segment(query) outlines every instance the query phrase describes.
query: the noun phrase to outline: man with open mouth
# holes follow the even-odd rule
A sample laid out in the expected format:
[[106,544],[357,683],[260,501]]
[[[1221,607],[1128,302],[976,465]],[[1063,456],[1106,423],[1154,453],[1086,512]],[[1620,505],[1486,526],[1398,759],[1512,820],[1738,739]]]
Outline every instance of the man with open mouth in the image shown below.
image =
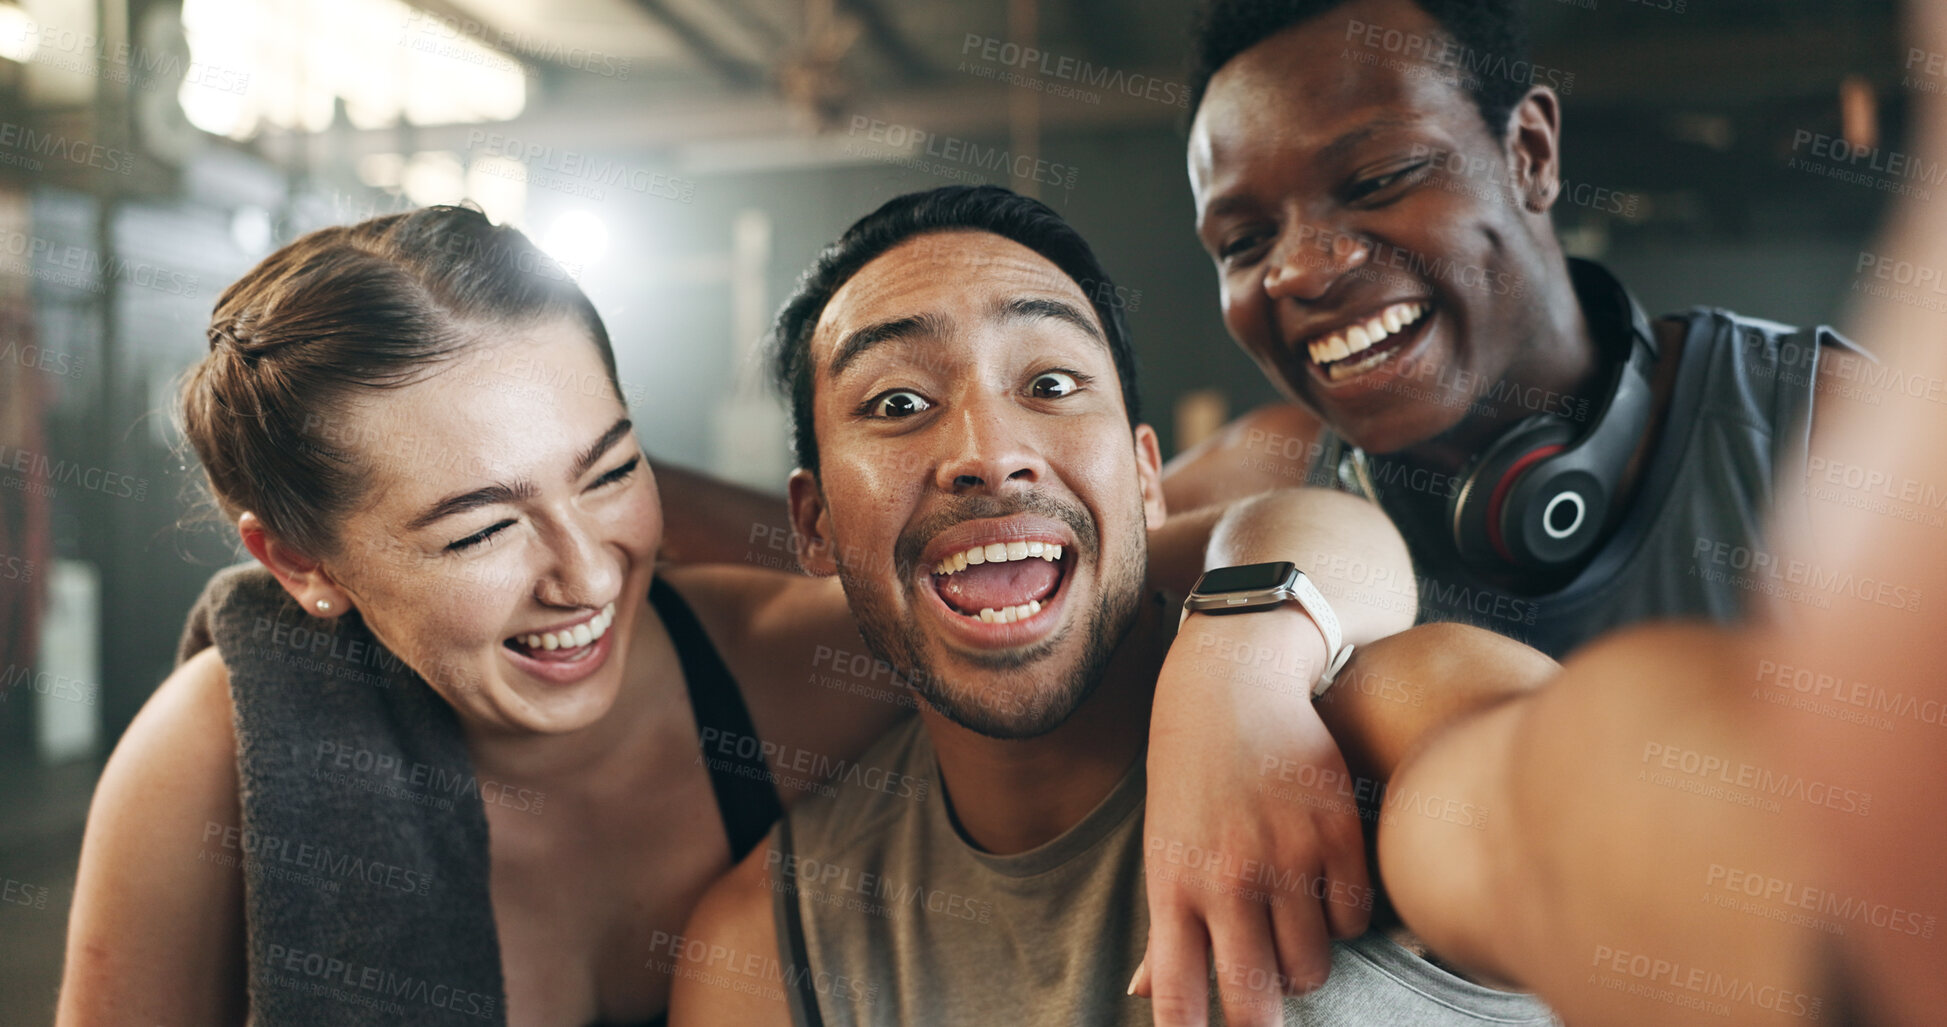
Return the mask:
[[1302,481],[1339,485],[1379,501],[1399,527],[1415,557],[1423,619],[1473,622],[1561,656],[1607,629],[1655,617],[1738,618],[1755,584],[1712,556],[1757,550],[1778,477],[1795,483],[1808,467],[1803,441],[1816,392],[1831,393],[1869,364],[1829,329],[1804,332],[1710,308],[1650,321],[1615,277],[1593,262],[1565,258],[1550,212],[1568,202],[1610,215],[1628,210],[1628,195],[1563,177],[1562,102],[1574,76],[1529,59],[1521,5],[1513,0],[1207,0],[1195,38],[1188,164],[1200,240],[1215,264],[1228,331],[1292,403],[1255,411],[1171,464],[1166,480],[1172,509],[1184,510]]
[[[1226,899],[1211,933],[1264,906],[1297,908],[1344,940],[1313,951],[1283,922],[1213,939],[1218,1000],[1226,1023],[1552,1023],[1538,1000],[1470,983],[1362,926],[1375,892],[1354,874],[1274,866],[1144,832],[1145,743],[1150,696],[1187,668],[1234,665],[1233,686],[1309,694],[1340,667],[1333,604],[1352,609],[1387,597],[1334,587],[1330,603],[1280,564],[1300,600],[1259,605],[1211,582],[1263,564],[1207,572],[1192,598],[1199,607],[1245,605],[1241,615],[1182,615],[1147,584],[1149,531],[1164,520],[1155,433],[1135,420],[1133,370],[1119,325],[1112,333],[1077,281],[1102,276],[1082,240],[1045,206],[998,188],[949,187],[896,199],[854,225],[808,274],[778,319],[776,373],[793,406],[800,467],[789,488],[805,569],[839,576],[864,638],[923,700],[917,718],[886,736],[834,792],[796,806],[768,842],[707,894],[675,949],[686,959],[671,1004],[672,1024],[1140,1024],[1163,1010],[1132,994],[1147,950],[1151,975],[1207,982],[1205,945],[1154,947],[1151,931],[1187,916],[1180,906],[1145,903],[1146,878],[1179,880]],[[1376,510],[1315,489],[1305,503],[1227,522],[1212,541],[1213,560],[1277,561],[1279,530],[1300,517],[1325,525],[1330,552],[1371,551]],[[1378,641],[1353,662],[1365,672],[1411,665],[1417,653],[1477,651],[1501,681],[1539,680],[1553,662],[1485,631],[1442,625]],[[1340,686],[1335,735],[1364,704],[1393,717],[1419,715],[1375,689]],[[1267,956],[1275,944],[1306,956],[1287,975]],[[1351,808],[1375,795],[1350,788],[1321,798]],[[1281,726],[1288,733],[1326,730],[1316,717]]]

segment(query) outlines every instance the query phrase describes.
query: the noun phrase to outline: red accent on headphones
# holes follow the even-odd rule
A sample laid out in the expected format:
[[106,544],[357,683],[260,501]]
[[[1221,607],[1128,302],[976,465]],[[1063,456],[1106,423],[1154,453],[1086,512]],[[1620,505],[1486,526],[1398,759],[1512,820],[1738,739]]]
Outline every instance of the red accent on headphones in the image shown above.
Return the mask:
[[1494,549],[1506,560],[1512,563],[1517,561],[1504,542],[1501,526],[1503,503],[1522,473],[1530,466],[1568,448],[1564,445],[1557,444],[1540,447],[1521,457],[1504,473],[1491,495],[1487,509],[1486,526],[1489,540]]

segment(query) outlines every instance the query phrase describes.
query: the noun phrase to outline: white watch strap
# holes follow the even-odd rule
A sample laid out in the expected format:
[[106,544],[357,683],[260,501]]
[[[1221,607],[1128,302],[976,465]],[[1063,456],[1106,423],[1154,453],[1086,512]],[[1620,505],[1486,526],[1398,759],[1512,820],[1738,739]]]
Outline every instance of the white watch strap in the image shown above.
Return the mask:
[[1321,631],[1327,644],[1329,662],[1313,692],[1314,699],[1321,696],[1328,690],[1353,653],[1354,646],[1344,644],[1342,627],[1330,604],[1305,573],[1301,570],[1293,575],[1292,589],[1298,601]]

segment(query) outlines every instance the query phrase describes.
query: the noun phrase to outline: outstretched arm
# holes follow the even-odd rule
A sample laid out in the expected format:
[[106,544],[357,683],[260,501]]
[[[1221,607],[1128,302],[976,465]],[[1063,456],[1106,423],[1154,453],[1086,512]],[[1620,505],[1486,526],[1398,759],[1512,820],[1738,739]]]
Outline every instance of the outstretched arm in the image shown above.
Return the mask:
[[1436,623],[1391,636],[1360,652],[1319,706],[1353,773],[1338,779],[1307,763],[1264,758],[1262,791],[1305,808],[1329,802],[1344,810],[1375,801],[1381,880],[1391,903],[1412,930],[1444,959],[1479,975],[1539,992],[1570,1024],[1785,1023],[1810,1020],[1834,1003],[1819,976],[1819,946],[1848,911],[1863,925],[1916,934],[1930,929],[1923,917],[1873,897],[1825,893],[1805,855],[1805,831],[1841,831],[1871,808],[1871,795],[1847,784],[1807,780],[1759,739],[1765,704],[1745,689],[1715,688],[1712,683],[1777,671],[1725,631],[1690,627],[1641,628],[1597,645],[1563,669],[1525,646],[1473,628]]
[[1834,999],[1814,968],[1828,929],[1871,929],[1826,921],[1800,837],[1847,830],[1872,811],[1872,796],[1848,780],[1812,780],[1762,740],[1767,684],[1746,640],[1716,628],[1660,626],[1615,635],[1577,656],[1551,686],[1436,730],[1394,773],[1391,793],[1439,795],[1489,812],[1480,826],[1409,814],[1391,817],[1379,832],[1380,866],[1390,897],[1406,924],[1446,959],[1537,991],[1571,1024],[1790,1023],[1813,1018]]

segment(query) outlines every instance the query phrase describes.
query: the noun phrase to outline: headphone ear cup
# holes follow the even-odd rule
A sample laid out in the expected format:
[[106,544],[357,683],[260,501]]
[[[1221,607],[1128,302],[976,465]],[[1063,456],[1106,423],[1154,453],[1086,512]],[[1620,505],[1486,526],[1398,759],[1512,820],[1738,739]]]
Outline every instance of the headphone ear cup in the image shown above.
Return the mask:
[[1546,459],[1561,452],[1574,440],[1575,429],[1566,422],[1543,414],[1527,419],[1505,433],[1473,462],[1449,502],[1449,520],[1456,550],[1464,560],[1475,562],[1498,560],[1519,564],[1523,562],[1504,537],[1503,526],[1508,524],[1508,500],[1518,484],[1546,465]]
[[1602,535],[1610,510],[1611,499],[1608,487],[1596,474],[1572,459],[1546,461],[1522,474],[1512,486],[1501,519],[1508,558],[1525,567],[1550,568],[1572,562],[1585,555]]

